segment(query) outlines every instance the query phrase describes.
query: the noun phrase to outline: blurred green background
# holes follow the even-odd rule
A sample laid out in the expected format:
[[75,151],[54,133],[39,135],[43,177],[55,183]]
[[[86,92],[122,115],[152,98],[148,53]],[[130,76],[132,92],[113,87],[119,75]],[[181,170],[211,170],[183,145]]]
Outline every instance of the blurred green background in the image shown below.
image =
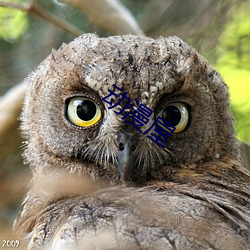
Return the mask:
[[[149,0],[88,0],[77,1],[63,0],[59,1],[45,0],[28,1],[20,0],[5,0],[0,2],[0,8],[0,235],[7,234],[25,192],[30,175],[27,167],[23,165],[21,155],[21,140],[18,129],[18,118],[22,101],[22,94],[18,94],[19,88],[10,94],[6,94],[9,90],[22,81],[42,60],[48,56],[53,48],[58,48],[62,42],[69,42],[77,35],[65,30],[65,26],[72,25],[68,28],[75,33],[95,32],[101,36],[129,33],[142,34],[153,37],[177,35],[194,47],[201,54],[221,73],[230,89],[232,110],[236,120],[237,137],[241,140],[250,142],[250,8],[250,1],[244,0]],[[6,113],[13,114],[9,124],[2,126],[1,122],[5,119]],[[56,26],[52,23],[59,18],[60,24]],[[16,4],[19,9],[12,7]]]

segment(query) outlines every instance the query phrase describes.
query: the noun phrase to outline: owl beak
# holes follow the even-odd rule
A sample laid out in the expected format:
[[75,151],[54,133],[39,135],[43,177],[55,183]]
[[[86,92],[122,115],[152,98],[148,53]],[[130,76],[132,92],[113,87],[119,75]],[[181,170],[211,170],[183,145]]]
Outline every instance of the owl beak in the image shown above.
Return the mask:
[[139,134],[124,132],[120,132],[118,136],[118,143],[120,152],[120,156],[118,162],[118,170],[119,170],[122,182],[126,182],[130,180],[131,176],[132,170],[134,166],[136,158],[134,152],[138,143],[139,138]]

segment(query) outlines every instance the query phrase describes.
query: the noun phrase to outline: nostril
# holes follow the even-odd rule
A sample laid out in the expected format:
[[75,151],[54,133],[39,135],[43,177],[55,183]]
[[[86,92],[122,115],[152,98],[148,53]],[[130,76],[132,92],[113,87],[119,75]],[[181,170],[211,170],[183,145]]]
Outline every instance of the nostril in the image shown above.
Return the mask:
[[131,146],[131,151],[134,152],[136,148],[136,146],[134,145]]
[[124,144],[122,143],[119,144],[119,149],[120,151],[124,150]]

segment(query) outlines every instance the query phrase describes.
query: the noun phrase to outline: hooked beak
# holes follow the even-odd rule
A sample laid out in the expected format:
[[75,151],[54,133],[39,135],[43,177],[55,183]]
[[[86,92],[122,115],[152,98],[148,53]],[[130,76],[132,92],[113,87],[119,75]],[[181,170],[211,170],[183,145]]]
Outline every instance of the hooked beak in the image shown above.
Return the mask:
[[137,133],[120,132],[118,135],[118,144],[120,152],[120,156],[118,162],[118,170],[119,170],[122,182],[125,182],[130,180],[131,178],[131,174],[136,160],[135,153],[134,154],[137,144],[138,144],[139,136]]

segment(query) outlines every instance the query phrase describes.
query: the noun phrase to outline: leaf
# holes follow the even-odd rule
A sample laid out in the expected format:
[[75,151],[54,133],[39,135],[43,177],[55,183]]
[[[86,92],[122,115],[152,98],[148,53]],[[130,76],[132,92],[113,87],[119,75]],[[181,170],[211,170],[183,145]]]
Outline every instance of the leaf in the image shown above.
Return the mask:
[[28,27],[28,20],[27,13],[23,11],[9,8],[0,7],[0,38],[3,38],[7,40],[11,40],[19,38],[27,29]]

